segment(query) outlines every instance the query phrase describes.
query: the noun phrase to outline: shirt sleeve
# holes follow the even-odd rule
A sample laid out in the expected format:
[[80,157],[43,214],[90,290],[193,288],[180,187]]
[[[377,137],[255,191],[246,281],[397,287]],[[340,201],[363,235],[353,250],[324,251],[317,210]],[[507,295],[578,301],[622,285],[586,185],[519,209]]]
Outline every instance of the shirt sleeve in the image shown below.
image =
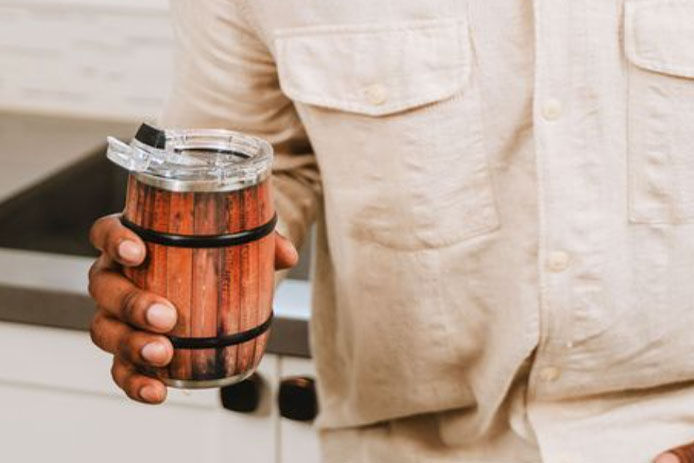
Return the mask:
[[175,57],[173,86],[160,119],[161,126],[172,128],[225,128],[264,138],[272,144],[275,152],[272,181],[275,204],[279,217],[278,230],[293,241],[299,247],[316,215],[321,193],[320,177],[316,161],[304,129],[292,103],[280,90],[275,64],[271,54],[256,34],[251,23],[245,18],[243,6],[232,0],[171,0],[171,17],[175,40]]

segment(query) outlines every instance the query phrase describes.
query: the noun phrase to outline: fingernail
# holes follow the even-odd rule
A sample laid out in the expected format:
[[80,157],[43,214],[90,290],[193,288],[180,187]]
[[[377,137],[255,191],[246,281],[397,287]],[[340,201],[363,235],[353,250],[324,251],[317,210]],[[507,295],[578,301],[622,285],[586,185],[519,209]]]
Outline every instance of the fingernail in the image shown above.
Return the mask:
[[157,387],[151,386],[144,386],[139,392],[140,397],[144,400],[148,402],[158,402],[162,399]]
[[167,355],[167,351],[166,347],[162,344],[158,342],[153,342],[145,345],[141,350],[141,354],[144,359],[153,364],[159,365],[165,362]]
[[171,329],[175,326],[177,315],[174,308],[164,304],[159,303],[155,303],[148,308],[146,312],[146,319],[149,324],[158,329],[167,331]]
[[118,245],[118,253],[120,257],[126,260],[131,261],[135,261],[139,258],[141,253],[141,249],[139,245],[135,242],[130,240],[125,240]]
[[655,463],[680,463],[679,459],[675,454],[668,452],[661,455],[656,458]]

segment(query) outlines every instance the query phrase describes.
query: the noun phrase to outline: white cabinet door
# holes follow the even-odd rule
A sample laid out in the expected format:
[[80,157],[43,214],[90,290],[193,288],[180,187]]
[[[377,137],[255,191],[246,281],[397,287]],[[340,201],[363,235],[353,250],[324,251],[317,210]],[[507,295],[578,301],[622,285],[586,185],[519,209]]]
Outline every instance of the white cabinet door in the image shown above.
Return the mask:
[[271,404],[277,380],[278,358],[273,355],[266,355],[259,372],[271,389],[263,391],[264,402],[259,411],[253,414],[242,414],[222,409],[218,389],[187,392],[171,389],[167,403],[161,406],[151,406],[135,403],[123,397],[110,380],[110,358],[91,345],[87,333],[0,322],[0,451],[3,461],[26,463],[49,461],[77,463],[119,463],[137,461],[164,461],[168,463],[214,463],[239,461],[267,463],[276,462],[276,446],[277,412]]
[[[320,459],[318,437],[316,430],[311,423],[295,421],[280,417],[279,447],[280,451],[279,463],[318,463]],[[280,379],[295,376],[307,376],[315,378],[315,370],[312,362],[308,359],[284,356],[280,358]]]

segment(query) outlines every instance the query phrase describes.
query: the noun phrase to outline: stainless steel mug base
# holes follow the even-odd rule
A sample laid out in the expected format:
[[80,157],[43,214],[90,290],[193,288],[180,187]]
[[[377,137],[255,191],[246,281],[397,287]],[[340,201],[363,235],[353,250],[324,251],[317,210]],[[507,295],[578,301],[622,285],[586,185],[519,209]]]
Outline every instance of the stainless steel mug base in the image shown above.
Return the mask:
[[228,377],[208,380],[188,380],[165,378],[159,378],[168,386],[180,389],[194,389],[217,388],[226,386],[240,382],[251,376],[255,372],[255,368],[240,374]]

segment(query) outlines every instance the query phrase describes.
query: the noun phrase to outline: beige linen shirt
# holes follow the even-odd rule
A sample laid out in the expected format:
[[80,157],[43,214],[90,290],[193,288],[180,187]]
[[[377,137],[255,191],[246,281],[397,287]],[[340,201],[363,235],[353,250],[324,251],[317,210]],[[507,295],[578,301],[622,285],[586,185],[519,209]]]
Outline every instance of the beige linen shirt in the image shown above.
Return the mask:
[[544,461],[552,463],[647,462],[658,452],[694,438],[694,293],[694,0],[172,0],[172,14],[178,45],[175,85],[161,123],[168,126],[225,127],[265,137],[275,145],[275,194],[283,230],[298,244],[317,217],[311,336],[316,365],[327,459],[334,461],[413,461],[480,462]]

